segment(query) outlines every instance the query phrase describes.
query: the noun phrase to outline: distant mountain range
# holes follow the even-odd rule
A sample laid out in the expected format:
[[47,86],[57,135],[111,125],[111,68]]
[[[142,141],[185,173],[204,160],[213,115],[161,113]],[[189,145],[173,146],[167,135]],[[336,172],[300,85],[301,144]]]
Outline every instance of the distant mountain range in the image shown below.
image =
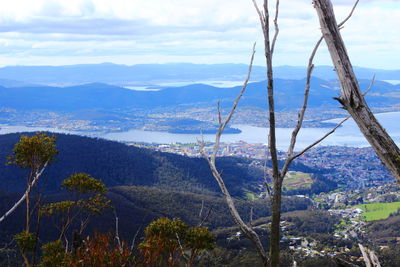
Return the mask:
[[[21,83],[52,85],[73,85],[98,82],[122,86],[135,85],[151,85],[169,82],[187,82],[191,83],[201,81],[211,80],[218,81],[239,81],[244,80],[248,66],[244,64],[197,64],[181,63],[159,64],[142,64],[129,66],[109,63],[101,64],[88,64],[64,66],[9,66],[0,68],[0,85],[7,87],[19,87]],[[372,69],[359,67],[355,67],[355,71],[359,79],[371,79],[375,73],[378,80],[400,80],[400,70],[392,70]],[[284,66],[279,66],[274,69],[275,78],[284,79],[303,79],[306,75],[306,67]],[[331,66],[317,66],[313,72],[313,76],[326,80],[337,79],[336,74]],[[265,68],[260,66],[253,66],[252,79],[256,81],[266,80]]]
[[[201,84],[195,84],[179,87],[167,87],[159,91],[136,91],[116,86],[99,83],[92,83],[68,87],[33,86],[12,88],[0,87],[0,106],[20,110],[46,110],[71,112],[81,110],[101,109],[105,110],[148,109],[171,107],[199,104],[209,106],[216,106],[217,101],[221,101],[222,105],[230,105],[241,87],[222,88]],[[299,80],[275,79],[276,105],[277,110],[289,110],[300,106],[304,92],[305,79]],[[339,86],[337,82],[313,78],[310,96],[309,107],[337,107],[338,103],[331,98],[339,95]],[[374,88],[367,97],[368,103],[372,106],[384,107],[398,104],[400,97],[400,85],[393,85],[382,81],[378,81],[374,84]],[[250,84],[239,105],[266,108],[266,82],[255,82]],[[360,80],[361,88],[367,89],[369,85],[369,80]]]

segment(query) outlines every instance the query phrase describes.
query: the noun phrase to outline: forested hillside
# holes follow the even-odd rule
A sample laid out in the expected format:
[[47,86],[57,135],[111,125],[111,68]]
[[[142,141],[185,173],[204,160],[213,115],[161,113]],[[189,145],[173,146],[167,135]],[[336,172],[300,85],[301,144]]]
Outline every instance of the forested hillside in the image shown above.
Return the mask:
[[[163,153],[148,149],[131,146],[121,143],[94,138],[71,135],[57,134],[56,143],[59,154],[55,162],[46,169],[41,186],[47,191],[53,192],[59,189],[61,181],[73,173],[84,172],[89,173],[94,177],[101,180],[107,187],[136,185],[143,186],[153,186],[158,188],[218,195],[219,190],[216,183],[210,173],[207,163],[201,158],[191,158],[168,153]],[[220,158],[219,163],[220,169],[223,171],[233,195],[240,197],[246,189],[253,191],[261,181],[262,176],[258,176],[256,172],[252,171],[248,167],[249,160],[242,158]],[[27,170],[22,170],[15,166],[6,165],[6,157],[12,153],[13,146],[18,142],[20,134],[0,135],[0,145],[2,149],[0,153],[0,190],[11,192],[23,192]]]

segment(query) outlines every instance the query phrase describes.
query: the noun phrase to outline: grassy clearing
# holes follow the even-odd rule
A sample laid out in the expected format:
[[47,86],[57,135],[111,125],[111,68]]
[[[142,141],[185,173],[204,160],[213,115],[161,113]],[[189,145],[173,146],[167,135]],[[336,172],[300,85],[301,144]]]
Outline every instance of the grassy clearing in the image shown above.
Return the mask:
[[358,205],[357,207],[361,208],[364,212],[363,213],[363,217],[364,215],[366,221],[371,221],[380,220],[388,218],[390,214],[398,212],[400,208],[400,202],[393,202],[391,203],[374,203]]
[[284,180],[283,185],[286,189],[287,190],[291,190],[301,188],[310,188],[313,183],[313,181],[310,174],[299,172],[289,171],[291,172],[288,172]]

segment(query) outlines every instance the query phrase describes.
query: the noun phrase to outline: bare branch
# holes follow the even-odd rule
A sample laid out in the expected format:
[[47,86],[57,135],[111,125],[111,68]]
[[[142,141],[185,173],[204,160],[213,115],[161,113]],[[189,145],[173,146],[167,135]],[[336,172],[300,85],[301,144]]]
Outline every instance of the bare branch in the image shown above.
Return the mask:
[[279,8],[279,0],[276,0],[275,14],[274,21],[274,25],[275,29],[274,36],[272,41],[271,50],[271,56],[274,52],[274,50],[276,42],[279,32],[278,22]]
[[254,57],[255,51],[255,43],[254,43],[250,62],[247,75],[242,88],[237,96],[227,117],[220,125],[216,135],[215,142],[212,155],[209,157],[205,152],[204,139],[199,143],[200,153],[207,161],[211,171],[219,186],[226,202],[228,206],[230,212],[236,223],[239,227],[255,245],[258,251],[264,262],[268,262],[268,257],[258,236],[255,231],[244,222],[237,210],[234,201],[229,192],[221,176],[221,173],[217,169],[215,163],[220,144],[220,139],[223,132],[225,128],[230,121],[233,115],[239,101],[244,92],[247,87],[248,82],[250,78]]
[[252,0],[254,6],[256,10],[259,17],[260,22],[263,32],[267,31],[266,30],[265,21],[266,19],[264,15],[260,9],[259,8],[255,0]]
[[212,207],[210,207],[207,214],[198,225],[199,227],[203,225],[206,220],[207,220],[211,213],[212,209]]
[[[298,119],[297,124],[295,128],[292,133],[291,140],[288,150],[286,160],[281,172],[281,179],[283,179],[292,161],[292,156],[295,146],[297,139],[298,134],[302,126],[303,120],[304,122],[304,117],[308,103],[311,79],[311,75],[314,68],[313,61],[320,45],[323,40],[323,36],[321,36],[314,47],[311,54],[309,58],[307,70],[306,83],[304,95],[303,105],[301,109],[298,114]],[[353,6],[349,14],[338,26],[340,27],[344,25],[352,16],[357,5],[360,0],[357,0]],[[374,77],[369,88],[365,93],[366,94],[372,87],[375,78],[375,74]],[[334,131],[328,135],[328,136],[334,132]]]
[[[256,42],[255,44],[254,42],[253,47],[252,54],[248,70],[246,79],[245,80],[241,90],[236,98],[228,115],[224,122],[220,124],[219,128],[216,135],[214,147],[212,156],[211,157],[215,165],[215,158],[216,158],[219,147],[220,141],[221,136],[224,130],[230,121],[234,113],[238,103],[244,92],[247,87],[250,77],[254,59]],[[220,116],[220,110],[219,112],[219,118]],[[218,109],[219,111],[219,106]]]
[[[302,155],[307,151],[321,142],[336,131],[336,129],[340,127],[344,122],[348,120],[352,116],[348,116],[336,125],[332,130],[327,133],[322,137],[310,145],[308,146],[300,152],[286,160],[289,161],[289,164],[296,158]],[[363,97],[364,96],[372,89],[375,79],[375,75],[374,75],[367,90],[363,93]]]
[[199,215],[200,220],[202,216],[202,212],[204,207],[204,200],[202,200],[202,202],[199,214]]
[[363,94],[363,96],[364,96],[369,93],[369,92],[373,87],[375,80],[375,74],[374,74],[371,80],[370,84],[368,88]]
[[117,215],[116,210],[114,209],[115,225],[115,239],[117,240],[119,251],[122,253],[123,250],[121,242],[119,235],[119,219]]
[[133,238],[132,239],[131,243],[130,250],[133,251],[137,236],[139,235],[140,231],[144,225],[144,223],[148,215],[147,213],[142,219],[141,225],[138,228]]
[[39,179],[48,164],[48,162],[46,162],[43,166],[43,167],[40,171],[36,173],[34,178],[23,195],[13,206],[13,207],[8,210],[0,219],[0,223],[6,218],[10,215],[19,207],[29,194],[31,189]]
[[339,123],[331,130],[328,132],[323,136],[319,139],[310,145],[308,146],[300,152],[291,157],[290,161],[292,161],[296,158],[302,155],[306,152],[313,147],[317,145],[325,139],[330,135],[336,131],[342,124],[350,118],[350,116],[348,116]]
[[359,2],[359,0],[357,0],[353,6],[353,9],[352,7],[351,11],[347,17],[340,23],[338,25],[339,29],[341,27],[350,19],[354,12]]

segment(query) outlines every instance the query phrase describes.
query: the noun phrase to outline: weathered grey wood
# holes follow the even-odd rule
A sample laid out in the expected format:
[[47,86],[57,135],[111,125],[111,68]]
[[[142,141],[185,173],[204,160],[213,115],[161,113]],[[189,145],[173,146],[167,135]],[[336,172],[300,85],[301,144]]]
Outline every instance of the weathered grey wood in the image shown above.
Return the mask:
[[358,82],[353,70],[352,65],[347,52],[337,24],[331,2],[330,0],[314,0],[313,2],[318,14],[321,26],[321,30],[327,45],[334,65],[342,87],[341,95],[337,99],[349,113],[356,123],[367,140],[373,148],[382,162],[393,175],[399,183],[400,181],[400,150],[386,131],[379,123],[368,106],[360,90]]

